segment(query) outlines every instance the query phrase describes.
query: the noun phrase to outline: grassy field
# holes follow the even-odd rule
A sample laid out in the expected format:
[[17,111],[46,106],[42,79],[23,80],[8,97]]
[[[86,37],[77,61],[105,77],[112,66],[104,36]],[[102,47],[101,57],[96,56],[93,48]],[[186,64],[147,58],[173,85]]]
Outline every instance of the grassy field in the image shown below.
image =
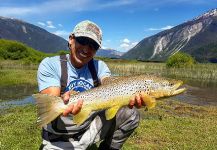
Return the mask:
[[143,74],[145,73],[150,74],[154,74],[167,77],[176,78],[200,80],[200,81],[203,80],[215,82],[217,83],[217,64],[197,64],[190,68],[166,68],[166,67],[165,63],[154,63],[142,62],[124,63],[108,61],[107,63],[113,74],[122,75],[130,75]]
[[[158,101],[158,105],[153,109],[148,111],[140,110],[141,114],[141,121],[139,126],[133,134],[127,141],[122,150],[133,150],[156,149],[171,149],[184,150],[182,149],[191,150],[193,149],[198,150],[209,150],[217,148],[217,130],[216,126],[217,122],[217,107],[210,107],[206,106],[200,107],[178,102],[170,99],[166,99],[168,100]],[[38,149],[41,141],[40,133],[40,129],[36,125],[36,109],[34,105],[26,105],[28,106],[17,107],[13,107],[6,109],[1,109],[0,114],[0,132],[1,136],[0,141],[0,149],[14,150],[19,149],[25,150],[34,149]]]

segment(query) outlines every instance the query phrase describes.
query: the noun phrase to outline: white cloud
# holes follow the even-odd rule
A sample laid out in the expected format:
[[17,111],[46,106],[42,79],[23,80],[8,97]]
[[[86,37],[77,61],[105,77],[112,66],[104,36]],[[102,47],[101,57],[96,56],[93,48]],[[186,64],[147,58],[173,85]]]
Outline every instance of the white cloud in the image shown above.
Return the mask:
[[161,28],[150,28],[145,31],[158,31],[165,30],[173,28],[173,26],[169,25],[166,26]]
[[54,32],[51,32],[56,35],[60,36],[67,40],[68,40],[68,39],[70,32],[63,30],[58,30]]
[[[47,0],[40,3],[28,4],[27,4],[23,6],[17,5],[17,7],[15,2],[13,6],[11,6],[5,7],[7,6],[1,7],[0,5],[0,14],[3,16],[25,16],[35,14],[41,14],[45,15],[47,13],[52,13],[59,12],[57,13],[68,11],[72,12],[91,11],[103,9],[107,8],[111,8],[120,6],[129,5],[136,2],[136,0],[121,0],[107,1],[103,3],[99,2],[101,1],[91,0],[60,0]],[[5,4],[1,2],[1,5],[7,5],[6,1]]]
[[51,29],[56,28],[53,24],[53,22],[51,21],[46,21],[48,29],[49,28],[53,28]]
[[130,43],[130,40],[126,38],[122,41],[125,43]]
[[59,27],[63,27],[63,25],[62,24],[58,24]]
[[126,52],[127,51],[132,48],[139,43],[137,42],[132,42],[127,38],[123,38],[125,39],[121,40],[120,46],[119,46],[121,50]]
[[41,22],[38,22],[36,23],[42,26],[45,26],[45,23]]

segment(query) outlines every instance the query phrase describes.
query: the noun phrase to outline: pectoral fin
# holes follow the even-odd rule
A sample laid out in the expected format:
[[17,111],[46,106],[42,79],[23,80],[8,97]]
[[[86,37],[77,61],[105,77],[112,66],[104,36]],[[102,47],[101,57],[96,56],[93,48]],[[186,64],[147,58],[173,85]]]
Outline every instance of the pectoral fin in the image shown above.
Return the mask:
[[120,107],[119,106],[116,106],[112,107],[106,110],[105,113],[106,120],[109,120],[115,117],[116,114]]
[[146,94],[142,94],[143,101],[148,109],[150,109],[154,107],[155,107],[156,103],[156,102],[155,98],[152,97]]

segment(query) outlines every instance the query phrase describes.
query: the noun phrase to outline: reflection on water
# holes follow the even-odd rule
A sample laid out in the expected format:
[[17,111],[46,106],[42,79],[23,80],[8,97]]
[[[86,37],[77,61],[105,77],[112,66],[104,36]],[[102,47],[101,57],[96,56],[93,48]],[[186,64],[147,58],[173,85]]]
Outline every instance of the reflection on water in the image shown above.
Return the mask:
[[26,104],[35,103],[35,101],[33,97],[31,96],[29,96],[21,100],[17,100],[5,101],[0,103],[0,109],[5,108],[9,108],[7,107],[13,106],[26,105]]
[[180,101],[185,102],[190,104],[201,105],[213,105],[217,106],[217,82],[210,82],[195,80],[184,80],[184,83],[187,85],[183,85],[187,88],[187,91],[182,94],[176,96],[176,98]]
[[176,98],[180,101],[185,102],[190,104],[201,105],[216,105],[217,107],[217,88],[213,87],[198,87],[187,85],[184,86],[187,88],[187,91],[182,94],[176,96]]
[[21,99],[33,94],[33,93],[37,92],[37,86],[35,86],[27,84],[22,84],[24,85],[7,86],[1,87],[0,85],[0,99],[3,100],[8,100]]

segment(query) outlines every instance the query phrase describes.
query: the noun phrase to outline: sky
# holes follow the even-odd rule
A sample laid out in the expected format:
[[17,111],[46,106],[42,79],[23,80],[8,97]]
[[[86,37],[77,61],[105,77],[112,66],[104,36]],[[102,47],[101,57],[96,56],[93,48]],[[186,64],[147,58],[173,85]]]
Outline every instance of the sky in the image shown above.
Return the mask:
[[24,21],[40,27],[67,40],[69,35],[73,30],[74,26],[81,21],[88,20],[95,22],[102,29],[103,37],[102,48],[108,49],[114,49],[123,52],[127,51],[145,38],[165,30],[169,29],[194,18],[212,9],[217,8],[217,0],[0,0],[0,16],[20,19]]

